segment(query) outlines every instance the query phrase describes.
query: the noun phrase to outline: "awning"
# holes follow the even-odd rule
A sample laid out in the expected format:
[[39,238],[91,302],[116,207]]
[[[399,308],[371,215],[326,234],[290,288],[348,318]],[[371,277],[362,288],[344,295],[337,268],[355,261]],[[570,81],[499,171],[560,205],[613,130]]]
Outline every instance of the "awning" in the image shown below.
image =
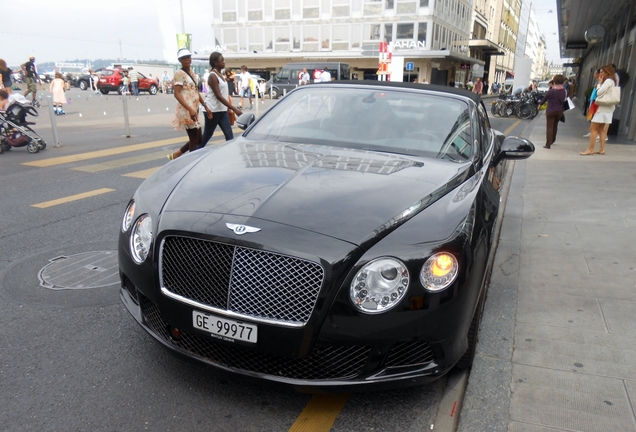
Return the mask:
[[485,54],[493,56],[506,54],[501,50],[499,46],[493,42],[486,39],[473,39],[468,41],[469,47],[474,48],[481,50]]

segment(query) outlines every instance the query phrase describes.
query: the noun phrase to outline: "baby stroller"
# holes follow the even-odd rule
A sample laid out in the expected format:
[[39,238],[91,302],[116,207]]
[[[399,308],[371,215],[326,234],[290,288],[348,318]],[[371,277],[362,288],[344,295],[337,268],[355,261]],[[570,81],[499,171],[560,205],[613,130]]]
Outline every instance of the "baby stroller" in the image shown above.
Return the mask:
[[30,126],[36,124],[26,120],[27,115],[38,116],[38,112],[26,98],[12,95],[14,99],[6,110],[6,112],[0,112],[0,153],[10,150],[15,147],[26,147],[29,153],[36,153],[45,148],[46,144],[43,138],[34,131]]

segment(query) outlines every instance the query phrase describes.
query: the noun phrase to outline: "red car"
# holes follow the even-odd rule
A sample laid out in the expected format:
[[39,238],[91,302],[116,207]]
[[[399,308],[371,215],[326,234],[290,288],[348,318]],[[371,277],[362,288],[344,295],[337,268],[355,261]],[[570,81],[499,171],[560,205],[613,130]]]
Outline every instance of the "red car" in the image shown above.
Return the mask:
[[[100,72],[100,76],[97,87],[102,94],[107,94],[111,91],[116,91],[120,94],[126,93],[122,82],[123,80],[122,69],[102,69]],[[139,83],[138,87],[140,92],[148,92],[152,95],[156,95],[159,88],[159,83],[158,78],[149,78],[137,71],[139,78]]]

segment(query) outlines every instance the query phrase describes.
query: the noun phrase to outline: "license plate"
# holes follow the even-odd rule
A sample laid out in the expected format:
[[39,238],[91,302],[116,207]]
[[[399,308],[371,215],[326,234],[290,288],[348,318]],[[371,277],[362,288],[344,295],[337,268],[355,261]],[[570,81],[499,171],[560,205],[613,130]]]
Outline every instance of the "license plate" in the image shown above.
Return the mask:
[[252,343],[257,343],[257,326],[240,322],[233,320],[219,317],[194,310],[193,313],[193,326],[198,329],[208,332],[214,337],[222,340],[233,341],[237,340]]

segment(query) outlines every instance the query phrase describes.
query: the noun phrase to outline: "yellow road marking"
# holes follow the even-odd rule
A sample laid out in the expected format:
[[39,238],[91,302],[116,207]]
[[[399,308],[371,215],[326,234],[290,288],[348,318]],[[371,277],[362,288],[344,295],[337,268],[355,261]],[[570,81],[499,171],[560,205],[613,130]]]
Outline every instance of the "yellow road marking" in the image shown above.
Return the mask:
[[102,194],[115,191],[115,189],[105,188],[99,189],[61,198],[54,200],[44,202],[37,204],[33,204],[32,207],[41,208],[46,208],[78,200]]
[[328,432],[331,428],[333,424],[349,398],[349,394],[316,394],[311,399],[303,411],[289,430],[289,432]]
[[108,156],[133,152],[177,143],[183,143],[188,137],[178,137],[180,138],[175,138],[156,141],[132,145],[118,147],[66,156],[50,158],[31,162],[21,163],[24,165],[38,167],[48,167],[63,164],[87,160]]
[[148,169],[121,175],[123,176],[137,178],[145,179],[147,178],[160,168],[161,168],[161,166],[159,167],[150,168]]
[[509,127],[503,134],[506,136],[522,121],[523,120],[519,119]]
[[102,163],[90,165],[86,165],[74,168],[72,169],[74,170],[94,173],[122,167],[136,164],[155,160],[164,159],[167,161],[166,156],[168,152],[163,151],[159,152],[155,152],[136,156],[113,160]]

